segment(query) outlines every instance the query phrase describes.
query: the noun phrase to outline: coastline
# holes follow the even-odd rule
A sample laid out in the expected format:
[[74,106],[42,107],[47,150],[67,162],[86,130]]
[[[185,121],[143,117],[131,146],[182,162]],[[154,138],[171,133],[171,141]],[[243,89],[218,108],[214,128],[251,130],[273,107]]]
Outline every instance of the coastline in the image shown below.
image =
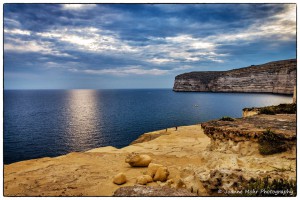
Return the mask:
[[[169,178],[175,182],[179,181],[183,171],[187,170],[199,178],[204,185],[209,188],[213,185],[210,181],[215,179],[215,172],[221,173],[228,173],[232,175],[239,176],[238,174],[243,174],[243,178],[248,179],[266,174],[282,177],[282,173],[274,169],[286,169],[284,175],[287,179],[296,178],[296,153],[294,149],[290,151],[272,155],[264,156],[257,153],[250,155],[243,156],[238,153],[230,153],[221,150],[215,151],[210,149],[211,142],[211,138],[206,135],[200,124],[178,127],[178,129],[172,128],[152,132],[143,134],[140,138],[140,142],[132,144],[126,147],[120,149],[110,146],[97,148],[84,152],[75,152],[52,158],[49,157],[17,162],[8,165],[4,165],[4,196],[112,196],[115,190],[121,187],[136,185],[136,177],[145,173],[148,168],[136,167],[130,167],[125,161],[126,156],[130,153],[135,152],[142,154],[146,154],[152,157],[152,162],[167,166],[170,173]],[[114,176],[120,172],[125,173],[128,179],[126,183],[122,185],[117,185],[112,182]],[[165,186],[167,183],[159,182],[147,183],[147,186]],[[207,193],[203,193],[199,196],[207,196],[212,195]]]

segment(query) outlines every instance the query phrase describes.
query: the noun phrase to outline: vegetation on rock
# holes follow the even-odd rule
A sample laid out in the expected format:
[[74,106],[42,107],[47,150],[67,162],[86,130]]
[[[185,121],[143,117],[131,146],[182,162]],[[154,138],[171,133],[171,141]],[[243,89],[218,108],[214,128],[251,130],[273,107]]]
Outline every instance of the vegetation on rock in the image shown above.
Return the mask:
[[259,146],[259,150],[260,154],[265,155],[270,155],[272,154],[284,152],[288,150],[288,144],[284,141],[284,137],[280,135],[275,133],[268,129],[259,136],[259,141],[258,139]]
[[296,114],[297,108],[295,103],[291,103],[293,104],[281,104],[274,106],[269,106],[258,108],[253,107],[251,108],[244,108],[243,111],[257,111],[258,109],[259,114],[275,115],[276,114]]
[[219,120],[222,121],[234,121],[234,119],[228,116],[224,116]]
[[269,180],[269,177],[262,178],[264,179],[259,178],[255,179],[253,178],[252,177],[248,183],[244,184],[243,192],[241,196],[288,196],[296,196],[296,191],[297,187],[296,182],[295,180],[291,180],[281,179],[283,178],[277,179]]

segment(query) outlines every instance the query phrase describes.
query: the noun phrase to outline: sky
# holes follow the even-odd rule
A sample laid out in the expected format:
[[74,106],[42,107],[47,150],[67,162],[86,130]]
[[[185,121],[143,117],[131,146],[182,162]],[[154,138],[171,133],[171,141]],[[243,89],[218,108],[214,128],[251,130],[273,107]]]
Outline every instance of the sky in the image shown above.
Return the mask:
[[4,89],[84,89],[151,88],[172,88],[175,76],[182,73],[194,71],[220,71],[260,64],[272,61],[296,58],[296,4],[290,4],[4,4]]

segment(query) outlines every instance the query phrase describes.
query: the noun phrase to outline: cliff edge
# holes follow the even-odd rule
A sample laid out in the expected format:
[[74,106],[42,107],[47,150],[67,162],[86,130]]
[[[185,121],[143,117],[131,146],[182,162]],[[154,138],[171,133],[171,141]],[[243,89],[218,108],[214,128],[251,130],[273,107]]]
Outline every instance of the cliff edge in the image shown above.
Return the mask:
[[296,69],[297,63],[296,59],[290,59],[288,60],[284,60],[271,62],[259,65],[252,65],[248,67],[226,71],[213,71],[193,72],[181,74],[175,77],[173,91],[180,92],[190,91],[193,92],[249,92],[268,93],[289,94],[293,94],[294,90],[294,86],[296,86]]

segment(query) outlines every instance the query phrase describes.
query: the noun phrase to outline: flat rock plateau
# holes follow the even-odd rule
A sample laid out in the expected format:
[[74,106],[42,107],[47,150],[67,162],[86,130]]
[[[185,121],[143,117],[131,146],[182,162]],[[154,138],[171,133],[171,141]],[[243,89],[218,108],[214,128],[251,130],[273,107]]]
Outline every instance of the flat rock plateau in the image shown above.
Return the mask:
[[[228,121],[215,120],[201,124],[167,129],[144,134],[129,146],[119,149],[110,146],[93,149],[85,152],[76,152],[53,158],[48,157],[18,162],[4,166],[4,196],[10,196],[129,196],[156,196],[196,196],[226,195],[221,192],[241,189],[243,184],[255,179],[267,177],[271,179],[296,180],[296,152],[295,148],[296,132],[296,114],[279,114],[277,115],[259,115]],[[148,183],[144,186],[139,186],[136,182],[137,177],[147,173],[147,167],[132,167],[124,161],[129,153],[148,154],[152,159],[151,163],[156,163],[166,166],[169,172],[168,181],[164,182],[157,181]],[[269,155],[263,155],[258,151],[259,145],[257,137],[264,132],[267,128],[271,128],[272,132],[280,135],[289,142],[289,147],[286,151]],[[113,184],[113,177],[119,173],[126,174],[127,182],[122,185]]]

